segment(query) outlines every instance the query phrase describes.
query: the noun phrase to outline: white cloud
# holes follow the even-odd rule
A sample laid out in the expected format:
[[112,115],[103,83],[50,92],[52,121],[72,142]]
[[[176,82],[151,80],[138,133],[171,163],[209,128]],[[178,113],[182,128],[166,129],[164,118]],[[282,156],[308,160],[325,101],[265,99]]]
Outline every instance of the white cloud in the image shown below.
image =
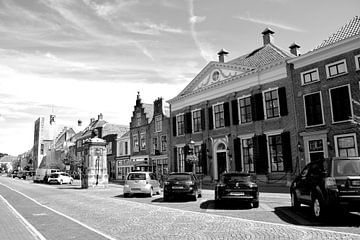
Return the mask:
[[174,28],[170,27],[163,23],[159,24],[157,24],[153,23],[148,20],[147,21],[141,22],[139,22],[123,23],[123,25],[129,32],[142,34],[153,35],[160,35],[161,32],[169,33],[180,34],[184,31],[178,28]]
[[235,16],[234,18],[250,22],[261,24],[269,26],[272,26],[280,28],[286,30],[298,32],[303,32],[305,31],[296,27],[292,26],[283,23],[272,21],[274,20],[269,20],[253,18],[249,16]]
[[201,55],[206,62],[214,60],[214,56],[213,58],[215,52],[212,47],[210,43],[200,40],[197,33],[195,29],[195,24],[201,22],[205,20],[205,17],[203,17],[195,16],[194,11],[194,7],[193,0],[189,0],[189,9],[190,19],[189,19],[192,37],[196,45],[200,51]]

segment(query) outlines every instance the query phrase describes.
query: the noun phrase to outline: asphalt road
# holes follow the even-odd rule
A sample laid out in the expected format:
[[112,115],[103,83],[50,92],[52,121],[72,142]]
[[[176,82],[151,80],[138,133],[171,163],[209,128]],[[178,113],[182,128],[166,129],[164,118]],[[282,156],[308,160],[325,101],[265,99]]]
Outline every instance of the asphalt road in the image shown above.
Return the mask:
[[[346,214],[322,223],[318,222],[313,222],[309,208],[303,207],[301,211],[295,212],[290,208],[290,197],[286,194],[260,193],[260,208],[252,209],[247,206],[227,205],[215,209],[213,191],[203,191],[203,197],[194,202],[186,199],[179,201],[163,202],[162,195],[150,198],[141,196],[130,198],[123,198],[122,191],[122,186],[111,184],[108,189],[82,189],[77,185],[55,185],[35,184],[29,181],[0,177],[0,200],[2,212],[0,219],[0,230],[0,239],[125,239],[360,239],[360,216],[356,213]],[[28,230],[27,237],[23,237]]]

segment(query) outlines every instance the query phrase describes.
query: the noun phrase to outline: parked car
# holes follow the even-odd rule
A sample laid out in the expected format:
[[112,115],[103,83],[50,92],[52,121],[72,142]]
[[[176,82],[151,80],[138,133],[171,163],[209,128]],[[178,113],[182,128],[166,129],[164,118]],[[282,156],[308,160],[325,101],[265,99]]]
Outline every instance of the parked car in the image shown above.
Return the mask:
[[50,175],[47,180],[49,184],[55,183],[60,184],[66,184],[64,183],[72,184],[73,182],[73,178],[68,174],[64,172],[57,172],[50,174]]
[[252,208],[259,208],[259,193],[257,184],[251,179],[251,175],[249,173],[239,172],[230,172],[228,173],[223,173],[220,177],[219,181],[215,188],[215,204],[218,205],[224,201],[235,201],[247,203],[252,204]]
[[163,195],[164,201],[169,201],[171,198],[181,196],[191,196],[194,201],[196,201],[198,197],[201,197],[201,190],[200,181],[199,181],[194,173],[185,172],[183,173],[170,173],[164,183],[164,191]]
[[137,194],[146,194],[152,197],[154,193],[159,194],[160,194],[161,190],[159,181],[156,178],[154,173],[150,172],[130,172],[127,176],[125,182],[123,191],[124,195],[124,197],[129,197],[130,195]]
[[17,177],[17,175],[19,171],[17,170],[13,170],[9,172],[8,171],[8,176],[13,178]]
[[35,172],[34,182],[43,182],[47,183],[48,182],[48,178],[52,173],[61,172],[59,169],[53,169],[41,168],[37,168]]
[[17,175],[16,176],[17,178],[26,180],[26,179],[31,177],[33,176],[33,172],[31,171],[18,171]]
[[292,207],[299,208],[303,204],[311,206],[313,214],[316,218],[322,218],[335,209],[360,211],[360,157],[337,157],[335,158],[329,158],[316,161],[307,164],[301,172],[300,175],[295,178],[290,187],[291,201]]

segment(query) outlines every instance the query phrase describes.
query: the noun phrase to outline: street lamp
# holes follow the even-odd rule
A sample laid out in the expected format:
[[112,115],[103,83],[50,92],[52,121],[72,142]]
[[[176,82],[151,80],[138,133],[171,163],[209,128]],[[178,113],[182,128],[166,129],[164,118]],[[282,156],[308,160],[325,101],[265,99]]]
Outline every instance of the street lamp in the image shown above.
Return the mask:
[[187,145],[188,145],[188,151],[187,162],[188,160],[191,164],[192,163],[193,168],[192,169],[194,174],[196,174],[196,162],[198,161],[197,157],[194,152],[195,143],[191,138],[190,140]]
[[97,169],[96,173],[97,171],[96,181],[96,185],[98,185],[99,171],[99,165],[100,159],[100,155],[102,155],[102,149],[98,148],[96,148],[95,153],[97,157],[96,160],[96,171]]

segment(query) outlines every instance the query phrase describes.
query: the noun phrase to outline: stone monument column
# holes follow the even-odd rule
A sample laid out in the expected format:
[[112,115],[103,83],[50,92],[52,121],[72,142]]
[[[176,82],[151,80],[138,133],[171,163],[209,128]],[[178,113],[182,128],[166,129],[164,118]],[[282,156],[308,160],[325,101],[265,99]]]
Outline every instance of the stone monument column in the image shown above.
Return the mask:
[[95,137],[88,140],[85,144],[85,156],[83,162],[83,176],[81,182],[81,187],[84,188],[108,188],[108,179],[106,147],[106,141],[97,137]]

